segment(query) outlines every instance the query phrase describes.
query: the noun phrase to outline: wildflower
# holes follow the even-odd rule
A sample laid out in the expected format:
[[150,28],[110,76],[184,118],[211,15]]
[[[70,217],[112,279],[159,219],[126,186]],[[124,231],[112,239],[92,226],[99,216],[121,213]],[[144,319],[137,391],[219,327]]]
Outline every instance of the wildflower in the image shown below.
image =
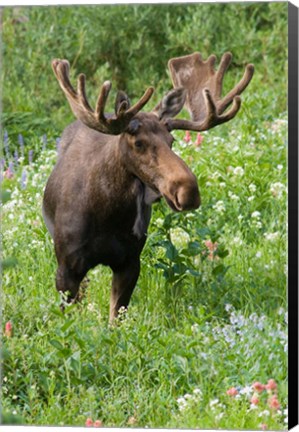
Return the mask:
[[282,170],[283,169],[283,165],[279,164],[277,167],[278,170]]
[[253,382],[253,386],[252,384],[253,389],[259,393],[261,393],[264,389],[265,391],[265,385],[260,383],[261,382],[255,382],[254,384]]
[[238,394],[238,390],[234,387],[232,387],[226,391],[226,394],[229,396],[233,397],[237,395]]
[[250,401],[251,403],[252,404],[257,405],[259,402],[259,400],[257,396],[255,395],[253,395]]
[[128,425],[132,425],[136,424],[137,420],[134,416],[131,416],[128,420]]
[[254,200],[255,198],[255,196],[251,196],[248,198],[248,202],[250,202]]
[[219,399],[213,399],[215,400],[211,400],[209,404],[209,405],[211,408],[218,404],[219,403]]
[[266,387],[267,390],[273,390],[277,389],[277,385],[274,379],[269,379],[267,384]]
[[268,404],[271,409],[278,410],[280,408],[280,404],[277,398],[277,395],[275,395],[271,396],[268,400]]
[[260,412],[258,416],[261,417],[269,416],[270,415],[270,411],[269,410],[265,410],[261,412]]
[[259,219],[261,215],[262,214],[258,211],[254,211],[251,215],[251,217],[255,219]]
[[195,388],[193,391],[194,394],[201,396],[202,395],[202,391],[198,388]]
[[263,255],[262,254],[259,250],[256,254],[256,257],[259,258]]
[[194,144],[196,145],[194,146],[200,147],[202,142],[204,138],[199,132],[197,135],[197,136],[196,140]]
[[251,192],[255,192],[256,190],[256,185],[252,183],[248,186],[248,187]]
[[22,135],[20,133],[18,136],[18,141],[20,146],[21,152],[21,154],[24,158],[24,140]]
[[189,131],[187,131],[185,133],[184,140],[187,144],[188,143],[191,141],[191,136]]
[[27,184],[27,174],[25,168],[22,172],[21,179],[21,189],[25,189]]
[[282,183],[278,182],[271,184],[270,189],[270,191],[275,198],[281,198],[283,194],[286,190],[286,188]]
[[19,158],[17,148],[14,153],[14,157],[16,164],[18,164]]
[[56,146],[57,152],[59,155],[60,149],[60,138],[57,138],[56,141]]
[[208,240],[204,241],[205,246],[208,248],[209,252],[208,258],[209,260],[213,260],[215,258],[214,256],[214,252],[217,250],[218,244],[217,242],[213,243],[211,240]]
[[14,177],[14,174],[10,167],[8,167],[6,171],[3,174],[4,178],[10,179]]
[[4,147],[7,158],[9,158],[9,145],[8,134],[6,130],[4,132],[3,142],[4,140]]
[[42,145],[42,150],[45,150],[47,145],[47,137],[45,133],[42,137],[43,147]]
[[241,167],[236,167],[233,171],[234,175],[239,176],[243,176],[244,174],[244,169]]
[[29,150],[28,158],[29,164],[30,166],[32,164],[33,160],[33,150]]
[[220,201],[217,201],[215,205],[212,207],[216,210],[215,211],[221,214],[224,213],[225,209],[224,203],[221,199]]
[[5,325],[5,331],[4,333],[6,337],[12,337],[13,333],[13,327],[11,322],[9,320]]
[[93,424],[94,427],[102,427],[103,425],[102,421],[100,420],[96,420]]
[[262,430],[267,430],[268,428],[267,424],[263,423],[259,425]]
[[87,418],[86,423],[85,421],[85,426],[88,427],[92,427],[93,425],[93,420],[91,418]]
[[271,241],[273,241],[279,237],[279,232],[275,232],[273,233],[264,233],[265,239]]

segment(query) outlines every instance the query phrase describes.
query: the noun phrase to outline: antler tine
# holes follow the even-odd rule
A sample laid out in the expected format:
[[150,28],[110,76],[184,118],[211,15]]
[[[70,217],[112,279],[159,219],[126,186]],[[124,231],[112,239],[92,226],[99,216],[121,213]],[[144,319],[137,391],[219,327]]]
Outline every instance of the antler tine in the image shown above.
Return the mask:
[[70,66],[67,60],[54,59],[52,62],[52,68],[57,79],[70,104],[72,110],[76,117],[89,127],[103,133],[117,135],[124,131],[133,117],[138,113],[149,100],[153,93],[154,89],[150,87],[136,104],[129,108],[129,100],[122,101],[117,110],[116,115],[112,116],[106,117],[104,111],[107,100],[111,87],[111,81],[105,81],[101,88],[96,105],[95,112],[91,107],[88,102],[85,89],[85,74],[80,74],[78,78],[77,89],[77,93],[74,89],[69,78],[69,72]]
[[153,87],[149,87],[145,92],[144,94],[137,103],[135,103],[132,107],[127,110],[127,114],[130,114],[132,117],[136,115],[145,105],[148,102],[152,95],[154,91],[154,89]]
[[254,72],[254,66],[255,65],[251,64],[246,65],[246,66],[244,74],[242,78],[236,86],[222,99],[218,106],[218,110],[220,114],[227,108],[234,98],[235,96],[239,95],[243,92],[250,82],[253,76]]
[[218,125],[226,122],[232,119],[236,115],[240,108],[241,104],[241,99],[238,95],[233,99],[233,103],[231,107],[225,114],[221,115],[217,115],[217,108],[214,102],[211,94],[209,90],[205,89],[203,92],[204,95],[207,112],[205,119],[201,122],[179,119],[166,119],[166,125],[169,131],[174,130],[181,130],[204,131],[212,128]]
[[[240,108],[242,99],[238,96],[245,90],[251,80],[254,72],[254,66],[250,64],[246,66],[245,72],[243,77],[240,81],[226,96],[221,99],[222,86],[225,73],[232,59],[232,54],[229,52],[224,53],[222,57],[217,72],[214,69],[216,59],[215,55],[211,55],[206,61],[203,61],[201,54],[198,52],[182,57],[170,59],[168,63],[173,84],[175,88],[180,86],[186,89],[187,95],[185,103],[193,121],[176,119],[171,119],[167,120],[167,126],[169,130],[178,129],[200,131],[207,130],[219,124],[229,121],[236,115]],[[224,112],[232,102],[231,108],[225,113]]]

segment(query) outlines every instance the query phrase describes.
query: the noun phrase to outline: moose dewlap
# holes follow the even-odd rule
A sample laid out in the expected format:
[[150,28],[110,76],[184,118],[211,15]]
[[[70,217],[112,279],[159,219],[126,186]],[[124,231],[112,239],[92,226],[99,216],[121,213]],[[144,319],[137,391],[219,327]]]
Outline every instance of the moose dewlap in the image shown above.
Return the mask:
[[[85,75],[79,74],[77,92],[69,81],[69,61],[55,59],[52,63],[53,70],[77,120],[68,126],[62,134],[59,157],[47,183],[44,195],[43,208],[44,219],[48,229],[53,238],[58,265],[56,277],[56,289],[66,294],[69,302],[77,300],[81,281],[89,270],[99,264],[110,266],[113,272],[110,308],[110,322],[116,317],[120,308],[128,305],[140,272],[140,255],[145,243],[151,212],[152,203],[164,197],[171,210],[178,211],[197,209],[200,204],[200,195],[196,178],[184,161],[172,151],[173,138],[170,131],[177,129],[203,131],[230,120],[237,114],[241,104],[240,95],[249,83],[255,70],[252,64],[247,65],[243,78],[226,96],[221,97],[223,77],[233,56],[226,52],[222,57],[218,70],[214,69],[216,57],[212,55],[204,62],[200,53],[172,59],[168,63],[174,87],[151,112],[140,112],[155,91],[151,86],[136,104],[132,105],[124,92],[119,92],[116,98],[114,115],[106,116],[104,110],[111,86],[109,80],[103,84],[94,111],[90,106],[85,93]],[[174,119],[185,105],[193,120]]]

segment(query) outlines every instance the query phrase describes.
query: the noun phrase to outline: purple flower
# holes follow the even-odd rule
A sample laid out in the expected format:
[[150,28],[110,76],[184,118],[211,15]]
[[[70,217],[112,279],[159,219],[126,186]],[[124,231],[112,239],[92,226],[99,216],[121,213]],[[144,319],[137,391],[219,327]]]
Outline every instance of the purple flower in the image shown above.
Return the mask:
[[17,165],[18,163],[19,158],[17,148],[14,153],[14,158]]
[[11,173],[14,173],[14,165],[12,161],[10,162],[9,163],[9,167],[8,168]]
[[19,134],[18,137],[18,141],[20,146],[21,152],[22,157],[24,157],[24,140],[22,134]]
[[57,152],[59,155],[60,147],[60,138],[57,138],[56,141],[56,146]]
[[27,184],[27,174],[25,169],[23,169],[21,177],[21,189],[25,189]]
[[42,150],[44,151],[46,149],[47,143],[47,137],[45,133],[42,137],[42,143],[43,141]]
[[30,166],[32,164],[33,158],[33,150],[29,150],[28,158]]
[[8,133],[5,129],[4,134],[3,140],[4,144],[4,147],[7,159],[8,157],[9,159],[9,142]]
[[3,170],[5,166],[5,160],[3,157],[0,162],[1,169]]

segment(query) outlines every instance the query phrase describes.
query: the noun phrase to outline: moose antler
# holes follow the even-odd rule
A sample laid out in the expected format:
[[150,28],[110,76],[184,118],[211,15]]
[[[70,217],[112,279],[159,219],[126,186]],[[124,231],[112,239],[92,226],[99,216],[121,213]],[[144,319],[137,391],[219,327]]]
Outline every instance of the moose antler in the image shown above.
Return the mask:
[[[251,63],[246,66],[245,72],[243,77],[240,81],[225,97],[221,98],[223,79],[226,71],[232,59],[232,54],[228,52],[222,56],[218,70],[214,70],[216,56],[212,55],[205,61],[202,60],[202,55],[198,52],[193,54],[181,57],[170,59],[168,65],[174,87],[184,87],[187,93],[185,105],[191,116],[192,120],[171,119],[167,120],[167,126],[169,130],[178,129],[201,131],[207,130],[232,119],[240,109],[241,101],[240,95],[247,86],[252,78],[254,71],[254,67]],[[232,106],[228,111],[224,113],[226,109],[232,102]]]
[[117,97],[117,101],[114,116],[106,117],[104,111],[106,103],[111,87],[111,81],[105,81],[100,91],[96,105],[95,110],[91,108],[88,102],[85,90],[85,74],[80,74],[78,78],[77,93],[74,89],[69,78],[69,72],[70,66],[67,60],[54,59],[52,62],[52,68],[57,79],[70,104],[72,110],[76,117],[89,127],[103,133],[108,134],[117,135],[124,131],[133,117],[139,112],[148,101],[154,92],[153,88],[149,87],[139,101],[130,108],[129,100],[125,94],[121,92]]

